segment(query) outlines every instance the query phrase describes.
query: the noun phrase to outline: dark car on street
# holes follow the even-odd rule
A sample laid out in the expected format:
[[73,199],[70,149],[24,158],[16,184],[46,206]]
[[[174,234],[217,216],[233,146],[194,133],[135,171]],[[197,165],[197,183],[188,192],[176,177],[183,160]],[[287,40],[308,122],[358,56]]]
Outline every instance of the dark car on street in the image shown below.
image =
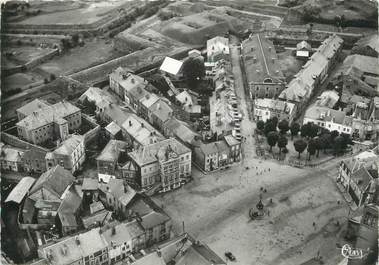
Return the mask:
[[234,255],[230,252],[225,252],[225,256],[231,261],[235,261],[236,259]]

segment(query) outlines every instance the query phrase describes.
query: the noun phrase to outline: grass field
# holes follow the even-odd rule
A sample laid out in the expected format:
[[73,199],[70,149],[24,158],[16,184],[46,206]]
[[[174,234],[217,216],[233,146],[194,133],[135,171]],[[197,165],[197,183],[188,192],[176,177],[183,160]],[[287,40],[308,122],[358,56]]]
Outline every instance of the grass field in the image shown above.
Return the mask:
[[[42,5],[41,8],[42,14],[36,16],[30,17],[15,23],[20,24],[31,24],[35,25],[48,24],[87,24],[95,22],[109,14],[109,12],[118,7],[126,3],[125,1],[119,0],[110,1],[98,2],[94,1],[89,3],[87,2],[82,2],[78,1],[74,6],[75,9],[72,8],[72,2],[64,3],[58,5],[51,8],[47,5]],[[32,8],[37,8],[41,5],[35,4],[37,5],[32,5]],[[58,11],[63,9],[65,11]],[[45,10],[48,13],[44,13]]]
[[31,60],[46,54],[54,50],[50,48],[43,48],[31,46],[6,46],[4,50],[5,53],[11,53],[15,54],[11,56],[9,58],[11,61],[12,59],[16,61],[21,63],[25,63]]
[[56,76],[68,74],[81,70],[85,68],[99,64],[117,57],[123,55],[116,52],[113,49],[111,41],[98,38],[86,41],[84,47],[77,47],[66,52],[61,56],[53,59],[40,65],[40,68],[47,72],[56,74]]

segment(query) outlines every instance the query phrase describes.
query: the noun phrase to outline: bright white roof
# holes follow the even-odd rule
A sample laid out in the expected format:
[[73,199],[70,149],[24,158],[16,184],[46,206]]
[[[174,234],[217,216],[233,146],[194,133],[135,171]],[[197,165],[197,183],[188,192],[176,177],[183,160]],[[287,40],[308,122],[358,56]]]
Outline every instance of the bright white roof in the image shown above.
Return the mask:
[[160,70],[161,70],[168,73],[173,75],[177,75],[179,72],[182,66],[183,62],[169,57],[165,57],[165,58],[160,68]]

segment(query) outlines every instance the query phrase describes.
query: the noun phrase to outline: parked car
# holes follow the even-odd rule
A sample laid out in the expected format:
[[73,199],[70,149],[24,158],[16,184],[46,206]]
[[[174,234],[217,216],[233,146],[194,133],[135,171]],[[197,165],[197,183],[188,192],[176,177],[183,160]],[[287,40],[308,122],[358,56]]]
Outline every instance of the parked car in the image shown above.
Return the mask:
[[236,259],[234,255],[230,252],[225,252],[225,254],[226,258],[227,258],[231,261],[235,261]]

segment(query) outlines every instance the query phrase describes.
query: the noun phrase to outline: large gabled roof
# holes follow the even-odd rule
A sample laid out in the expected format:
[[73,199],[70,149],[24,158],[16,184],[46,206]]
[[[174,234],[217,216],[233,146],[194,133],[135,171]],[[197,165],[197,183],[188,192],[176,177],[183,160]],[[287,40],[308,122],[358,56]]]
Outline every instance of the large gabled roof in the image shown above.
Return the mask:
[[44,188],[56,194],[56,196],[61,197],[68,186],[72,184],[75,178],[70,172],[59,165],[58,165],[43,173],[38,179],[37,181],[30,191],[29,196],[41,189]]

